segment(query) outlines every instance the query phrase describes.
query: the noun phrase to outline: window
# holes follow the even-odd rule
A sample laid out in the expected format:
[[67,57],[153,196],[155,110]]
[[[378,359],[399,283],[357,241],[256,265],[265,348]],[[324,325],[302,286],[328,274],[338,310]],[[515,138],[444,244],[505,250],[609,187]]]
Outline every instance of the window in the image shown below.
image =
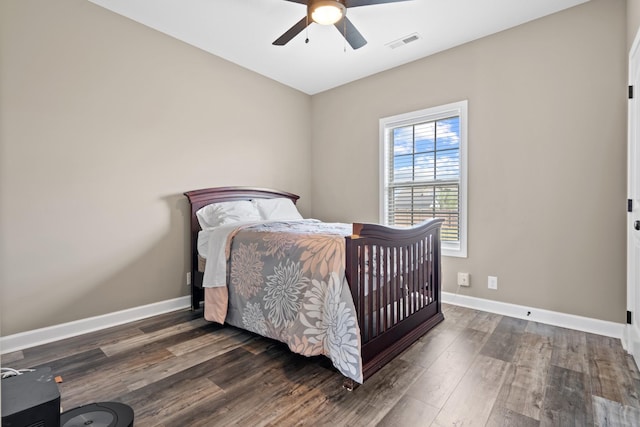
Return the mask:
[[467,167],[466,151],[467,145],[467,100],[446,105],[380,119],[381,159],[381,215],[383,224],[398,226],[411,226],[432,218],[444,218],[441,234],[443,256],[467,257],[467,187],[466,183]]

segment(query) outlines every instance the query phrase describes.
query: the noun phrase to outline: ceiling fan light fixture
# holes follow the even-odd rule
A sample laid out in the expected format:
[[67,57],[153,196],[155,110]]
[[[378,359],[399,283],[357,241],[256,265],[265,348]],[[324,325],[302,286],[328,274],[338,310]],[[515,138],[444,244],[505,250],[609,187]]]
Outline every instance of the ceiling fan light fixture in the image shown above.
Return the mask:
[[344,17],[346,9],[344,4],[341,1],[323,0],[312,2],[310,9],[310,14],[313,21],[321,25],[332,25],[339,21]]

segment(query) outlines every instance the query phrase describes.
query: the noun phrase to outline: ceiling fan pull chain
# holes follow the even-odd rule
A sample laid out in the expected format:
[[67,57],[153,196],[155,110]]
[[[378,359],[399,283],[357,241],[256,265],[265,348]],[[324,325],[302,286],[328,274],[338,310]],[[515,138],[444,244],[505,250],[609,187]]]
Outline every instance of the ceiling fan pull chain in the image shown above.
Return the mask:
[[307,13],[306,20],[306,25],[305,30],[306,34],[305,43],[308,44],[309,42],[308,32],[309,24],[309,16]]
[[345,9],[344,15],[342,20],[343,22],[343,52],[346,53],[346,46],[347,42],[346,35],[346,20],[347,10]]

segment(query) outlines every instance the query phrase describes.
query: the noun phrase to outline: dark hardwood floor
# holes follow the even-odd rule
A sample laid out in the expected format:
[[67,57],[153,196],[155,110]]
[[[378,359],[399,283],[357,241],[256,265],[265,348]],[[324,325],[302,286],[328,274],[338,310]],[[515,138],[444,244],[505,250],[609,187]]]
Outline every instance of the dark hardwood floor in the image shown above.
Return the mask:
[[64,379],[59,386],[64,410],[99,401],[120,401],[131,406],[135,413],[135,426],[287,426],[291,425],[370,426],[640,426],[640,374],[631,357],[624,352],[619,340],[444,304],[445,320],[364,384],[352,391],[342,388],[342,378],[324,357],[308,358],[293,354],[283,345],[231,327],[224,327],[204,321],[200,312],[180,311],[37,347],[3,355],[2,366],[17,368],[47,366]]

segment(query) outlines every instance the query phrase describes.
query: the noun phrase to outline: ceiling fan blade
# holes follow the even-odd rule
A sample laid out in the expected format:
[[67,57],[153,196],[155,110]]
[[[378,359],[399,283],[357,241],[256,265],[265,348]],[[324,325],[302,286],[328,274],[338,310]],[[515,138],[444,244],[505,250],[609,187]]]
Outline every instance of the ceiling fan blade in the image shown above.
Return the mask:
[[287,0],[286,1],[298,3],[307,5],[305,4],[307,4],[307,0]]
[[[410,1],[412,0],[346,0],[346,4],[348,8],[355,7],[373,5],[399,2]],[[288,1],[292,1],[294,0],[290,0]]]
[[345,15],[345,17],[334,25],[345,38],[352,48],[355,50],[367,44],[367,42],[361,34],[349,19]]
[[291,40],[303,30],[307,27],[307,23],[310,22],[305,16],[277,39],[272,44],[274,45],[283,46]]

